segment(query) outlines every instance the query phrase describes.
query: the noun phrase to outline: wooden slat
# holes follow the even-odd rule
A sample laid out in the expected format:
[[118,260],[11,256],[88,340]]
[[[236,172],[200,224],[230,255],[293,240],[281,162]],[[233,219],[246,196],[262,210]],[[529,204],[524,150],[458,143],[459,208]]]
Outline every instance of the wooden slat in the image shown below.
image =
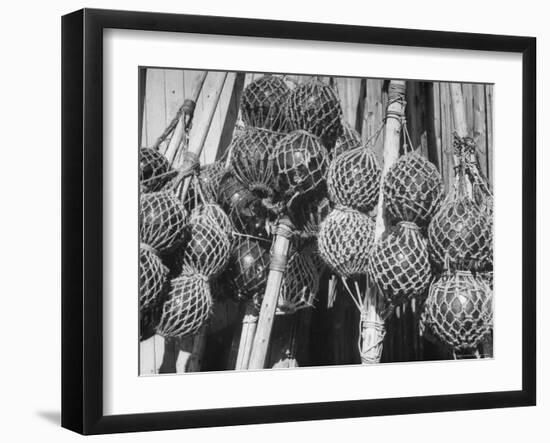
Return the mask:
[[463,96],[465,111],[465,116],[467,132],[467,135],[472,136],[474,128],[474,94],[473,89],[474,85],[470,83],[463,83],[461,86]]
[[494,149],[493,140],[493,121],[494,117],[493,110],[493,92],[494,88],[493,85],[485,85],[486,109],[486,117],[487,139],[487,175],[490,186],[492,190],[493,184]]
[[441,123],[440,94],[440,87],[439,82],[427,83],[426,89],[428,120],[428,124],[427,128],[428,134],[428,159],[437,166],[437,167],[441,174],[443,170],[442,161]]
[[147,68],[139,68],[139,90],[138,105],[139,109],[138,136],[138,146],[143,148],[143,144],[147,137],[146,132],[146,125],[144,121],[145,117],[145,104],[146,88]]
[[477,157],[481,174],[486,178],[488,170],[487,167],[487,136],[486,117],[485,94],[485,86],[480,84],[475,84],[473,87],[473,110],[474,114],[473,119],[473,136],[476,141],[477,151]]
[[237,74],[235,73],[229,73],[223,87],[222,91],[208,135],[206,139],[202,160],[203,164],[213,163],[217,157],[224,152],[220,149],[220,142],[230,106],[233,93],[236,84]]
[[454,126],[451,111],[451,99],[449,83],[443,81],[440,85],[440,100],[441,122],[441,133],[443,173],[442,174],[446,192],[448,193],[454,180],[454,171],[452,134],[454,130]]
[[147,134],[146,145],[151,146],[162,133],[166,127],[167,123],[166,116],[165,78],[165,70],[157,69],[148,69],[146,83],[146,97],[145,101]]
[[235,126],[239,117],[241,96],[243,91],[245,75],[244,73],[237,73],[236,76],[231,96],[228,103],[227,110],[221,133],[219,139],[218,147],[216,155],[216,159],[218,159],[225,155],[227,160],[226,151],[231,143]]
[[355,129],[357,126],[357,116],[359,107],[361,86],[361,79],[357,78],[335,78],[336,87],[341,102],[344,120]]
[[[366,79],[365,98],[365,108],[363,116],[363,125],[361,135],[363,142],[369,139],[379,128],[384,118],[387,101],[387,95],[383,90],[384,80],[376,79]],[[381,166],[383,161],[383,156],[384,134],[382,133],[373,147]]]
[[140,367],[139,371],[141,375],[147,375],[158,374],[164,358],[164,338],[158,335],[153,335],[153,336],[140,342]]

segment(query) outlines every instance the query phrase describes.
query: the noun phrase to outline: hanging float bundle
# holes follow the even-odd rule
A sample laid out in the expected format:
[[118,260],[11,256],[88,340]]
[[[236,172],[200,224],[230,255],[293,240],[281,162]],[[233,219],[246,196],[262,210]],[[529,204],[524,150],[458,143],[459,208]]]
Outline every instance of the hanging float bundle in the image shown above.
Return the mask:
[[206,321],[209,317],[213,301],[209,284],[206,278],[199,274],[186,274],[185,273],[171,281],[171,290],[163,306],[157,332],[164,337],[180,337],[195,334]]
[[140,173],[139,177],[141,190],[143,192],[151,192],[160,191],[164,186],[173,176],[170,165],[166,157],[156,150],[151,148],[141,148],[139,153],[140,169]]
[[[192,180],[186,196],[184,206],[190,212],[202,198],[208,203],[217,203],[219,199],[219,193],[221,182],[227,171],[222,161],[217,161],[215,162],[201,166],[197,176],[198,180]],[[197,185],[201,187],[200,191],[196,190]]]
[[[459,161],[456,171],[456,178],[454,186],[430,224],[428,231],[432,260],[440,270],[455,270],[490,271],[492,267],[492,253],[493,249],[492,230],[492,196],[485,182],[480,175],[476,164],[469,161],[475,149],[475,145],[469,137],[461,138],[455,134],[454,143],[455,154]],[[471,192],[468,192],[468,177],[471,183]]]
[[241,99],[241,112],[244,123],[248,126],[267,129],[267,130],[284,132],[286,125],[286,101],[290,90],[284,80],[280,77],[269,75],[265,75],[254,81],[247,86],[243,92]]
[[291,314],[301,309],[309,308],[314,306],[314,301],[319,289],[319,274],[316,266],[310,256],[299,252],[295,252],[289,257],[279,294],[277,309],[279,314]]
[[366,213],[370,211],[377,205],[380,187],[381,171],[374,153],[368,146],[360,146],[349,151],[343,153],[334,159],[330,166],[327,179],[327,186],[330,199],[337,205],[345,206]]
[[219,202],[222,208],[229,217],[236,231],[245,234],[257,237],[264,238],[269,237],[266,227],[269,219],[269,214],[267,209],[262,203],[262,199],[248,190],[241,182],[236,179],[231,171],[227,171],[223,178],[220,185]]
[[424,325],[429,328],[441,341],[449,345],[456,351],[463,351],[475,349],[490,332],[492,328],[493,313],[492,302],[492,291],[486,282],[480,277],[475,275],[468,271],[456,271],[452,273],[445,273],[431,285],[428,297],[425,304],[423,319]]
[[270,260],[269,252],[263,248],[259,241],[246,237],[240,237],[235,248],[233,259],[229,268],[238,292],[239,299],[244,300],[250,300],[261,296],[265,290],[267,276]]
[[421,227],[426,226],[439,207],[443,196],[443,185],[440,174],[435,166],[419,154],[412,152],[400,157],[398,161],[391,167],[386,176],[383,184],[384,202],[386,210],[392,224],[401,221],[413,222]]
[[185,227],[187,214],[180,201],[172,191],[161,191],[150,193],[140,194],[140,223],[139,227],[140,237],[140,261],[139,265],[140,303],[140,309],[144,310],[153,306],[160,301],[167,278],[168,270],[163,264],[160,258],[160,254],[171,251],[183,241],[182,232]]
[[336,141],[334,149],[330,153],[332,159],[336,159],[339,155],[343,153],[359,147],[362,145],[361,140],[361,136],[349,123],[345,122],[343,124],[343,130],[341,134]]
[[335,208],[324,220],[321,224],[317,242],[319,253],[324,262],[336,273],[341,276],[347,278],[366,273],[370,250],[374,241],[375,223],[371,217],[359,211],[349,208]]
[[234,137],[230,148],[231,156],[231,167],[235,176],[245,187],[259,196],[264,197],[272,195],[275,180],[270,159],[276,144],[281,139],[281,134],[263,129],[251,128],[247,128],[243,131]]
[[303,130],[297,130],[283,137],[277,144],[272,155],[273,173],[276,178],[276,185],[277,189],[289,205],[293,205],[293,200],[297,198],[303,200],[314,195],[324,194],[326,190],[325,174],[328,167],[328,157],[326,149],[320,144],[318,138]]
[[432,277],[431,267],[426,239],[421,234],[418,226],[410,222],[401,222],[386,235],[381,237],[372,249],[368,266],[368,273],[373,282],[377,285],[389,303],[396,305],[409,300],[414,297],[422,296],[428,287]]
[[140,241],[159,253],[168,252],[180,244],[183,239],[183,233],[186,223],[186,218],[187,214],[181,202],[172,191],[161,191],[157,192],[141,194],[140,199]]
[[140,250],[139,273],[139,296],[140,310],[144,310],[150,307],[160,300],[164,288],[166,283],[168,273],[168,269],[162,262],[159,256],[145,245],[141,245]]
[[336,141],[343,131],[342,124],[342,108],[336,91],[330,86],[317,78],[313,79],[298,86],[290,92],[288,100],[288,119],[290,130],[305,130],[320,138],[323,144],[329,152],[333,149]]
[[229,262],[232,245],[232,223],[218,204],[205,203],[195,208],[189,217],[188,230],[188,240],[181,252],[182,273],[187,274],[197,273],[207,278],[215,277],[223,271]]

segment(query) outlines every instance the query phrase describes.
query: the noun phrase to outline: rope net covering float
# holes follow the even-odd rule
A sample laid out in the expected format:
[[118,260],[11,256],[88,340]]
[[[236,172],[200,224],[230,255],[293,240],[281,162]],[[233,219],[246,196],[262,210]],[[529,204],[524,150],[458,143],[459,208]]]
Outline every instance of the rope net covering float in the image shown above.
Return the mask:
[[169,180],[175,175],[175,171],[172,170],[166,157],[156,150],[151,148],[141,148],[139,152],[140,172],[139,176],[141,191],[144,192],[151,192],[160,191]]
[[373,151],[367,147],[359,147],[343,153],[333,160],[328,171],[327,182],[328,191],[330,199],[336,204],[348,207],[367,213],[377,205],[379,193],[381,176],[381,170],[375,155]]
[[439,206],[443,196],[443,185],[441,177],[436,167],[422,156],[414,152],[400,157],[396,163],[390,168],[384,180],[383,189],[384,202],[386,210],[391,222],[408,221],[423,227],[427,225]]
[[461,138],[455,132],[454,137],[454,152],[459,164],[455,167],[456,175],[454,185],[447,197],[429,225],[428,233],[432,260],[439,269],[460,269],[476,271],[488,271],[492,269],[493,253],[493,195],[479,171],[475,158],[476,146],[472,138],[467,137]]
[[350,277],[366,273],[370,250],[374,242],[375,228],[375,221],[367,215],[350,208],[335,208],[325,219],[321,224],[317,242],[319,254],[323,260],[334,272],[343,277]]
[[291,314],[301,309],[309,308],[314,306],[314,301],[319,289],[319,276],[317,268],[310,256],[295,252],[288,260],[281,286],[278,299],[277,314]]
[[309,132],[320,138],[326,149],[330,151],[334,146],[337,139],[341,134],[343,130],[341,121],[343,116],[341,105],[336,91],[330,86],[317,78],[314,78],[309,81],[298,86],[290,92],[288,102],[288,120],[290,130],[304,130]]
[[457,351],[462,351],[476,348],[480,343],[491,331],[493,318],[492,291],[484,280],[468,271],[456,271],[452,273],[446,273],[432,283],[425,305],[423,316],[424,327],[428,327],[436,337]]
[[343,122],[343,131],[336,141],[334,149],[330,153],[332,159],[336,158],[343,153],[359,147],[362,145],[360,133],[354,129],[347,122]]
[[238,292],[239,299],[250,300],[256,297],[263,295],[266,286],[267,274],[269,268],[270,258],[269,251],[264,248],[258,241],[245,237],[239,237],[237,243],[230,268],[230,272],[232,276]]
[[245,188],[244,185],[235,178],[231,171],[228,171],[222,179],[220,187],[220,193],[219,201],[222,208],[229,217],[236,231],[242,233],[256,237],[265,238],[269,237],[266,227],[269,219],[269,214],[267,209],[262,203],[262,199]]
[[368,267],[368,273],[370,277],[384,295],[387,301],[396,305],[409,300],[414,297],[422,296],[428,287],[432,277],[427,241],[422,235],[418,226],[409,222],[400,222],[397,227],[392,230],[386,235],[380,238],[374,246],[371,251]]
[[243,92],[240,105],[241,113],[244,123],[248,126],[276,131],[284,131],[286,124],[286,116],[285,111],[289,88],[282,78],[270,75],[265,75],[254,81],[247,86]]
[[209,285],[205,278],[200,275],[188,275],[184,274],[179,277],[171,281],[171,289],[163,306],[157,332],[164,337],[180,337],[195,334],[207,320],[210,314],[212,305],[212,298]]
[[231,156],[231,167],[236,178],[247,187],[250,191],[258,193],[259,196],[265,197],[272,194],[275,181],[272,168],[271,156],[275,146],[282,136],[278,133],[262,129],[251,128],[247,128],[243,131],[234,137],[230,148]]
[[[220,185],[223,178],[227,171],[224,165],[220,160],[215,162],[201,166],[196,180],[192,180],[184,202],[185,208],[190,211],[202,200],[209,203],[217,203],[219,199]],[[200,191],[196,190],[197,186],[200,186]]]
[[328,158],[326,150],[319,142],[318,138],[305,131],[299,130],[287,135],[280,140],[275,147],[272,157],[274,177],[276,177],[277,189],[291,206],[293,199],[299,197],[308,197],[315,193],[323,194],[326,189],[325,173],[328,167]]
[[186,223],[186,218],[187,214],[181,202],[172,191],[161,191],[157,192],[140,194],[140,241],[148,245],[159,253],[163,253],[173,249],[183,240],[183,233]]
[[468,196],[457,196],[450,194],[430,223],[428,230],[431,257],[433,262],[439,269],[486,270],[492,266],[492,227],[491,218],[488,213],[482,211],[478,205]]
[[198,273],[208,278],[216,276],[223,271],[229,262],[232,245],[232,234],[233,230],[230,219],[217,204],[206,203],[195,208],[191,213],[187,230],[188,234],[188,239],[185,246],[180,252],[183,273],[188,274]]
[[167,280],[168,270],[159,257],[145,245],[141,244],[140,249],[139,274],[139,296],[140,310],[143,310],[156,303],[160,300],[165,284]]

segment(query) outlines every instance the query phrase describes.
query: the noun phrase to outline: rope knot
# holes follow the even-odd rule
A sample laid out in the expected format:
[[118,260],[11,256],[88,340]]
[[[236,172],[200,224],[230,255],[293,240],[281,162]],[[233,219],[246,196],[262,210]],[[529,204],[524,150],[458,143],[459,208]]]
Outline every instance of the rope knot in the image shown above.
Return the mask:
[[146,243],[140,242],[140,249],[154,254],[158,256],[159,256],[159,251]]

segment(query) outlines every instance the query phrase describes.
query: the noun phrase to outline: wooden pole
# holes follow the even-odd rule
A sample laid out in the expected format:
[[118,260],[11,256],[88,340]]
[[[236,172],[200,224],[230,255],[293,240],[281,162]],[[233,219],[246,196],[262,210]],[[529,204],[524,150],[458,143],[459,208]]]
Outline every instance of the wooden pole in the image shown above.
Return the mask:
[[208,91],[203,91],[208,100],[208,104],[204,110],[204,114],[201,119],[192,126],[189,137],[189,143],[187,152],[189,155],[184,162],[183,171],[180,171],[178,179],[176,179],[176,184],[179,178],[183,177],[183,186],[181,196],[182,200],[185,199],[191,180],[191,175],[185,176],[187,167],[192,166],[194,162],[201,154],[220,98],[224,83],[228,75],[227,71],[222,73],[209,73],[216,76],[216,80]]
[[239,344],[235,366],[235,370],[244,370],[248,368],[254,337],[257,329],[258,319],[258,313],[257,309],[252,302],[248,302],[245,309],[244,317],[242,321],[242,326]]
[[[469,135],[468,128],[466,107],[462,90],[462,85],[459,83],[450,83],[451,101],[451,105],[454,127],[456,132],[459,137],[466,137]],[[467,175],[465,177],[466,189],[469,196],[472,197],[472,185]],[[459,164],[459,160],[453,151],[453,158],[455,167]],[[473,153],[473,159],[475,162],[475,153]]]
[[460,137],[466,137],[468,134],[468,128],[466,112],[466,108],[462,91],[462,85],[459,83],[450,83],[451,101],[452,112],[455,130]]
[[261,369],[265,367],[267,353],[281,285],[287,262],[287,257],[290,243],[290,239],[294,226],[287,217],[283,217],[279,222],[276,230],[272,250],[270,268],[265,292],[259,316],[257,330],[254,339],[248,369]]
[[[383,165],[381,178],[382,183],[391,166],[399,159],[402,121],[405,109],[406,82],[399,80],[392,80],[389,85],[388,98],[388,106],[386,114],[386,123],[384,132]],[[380,315],[381,296],[376,288],[371,286],[367,288],[366,301],[362,315],[362,335],[361,358],[363,364],[376,363],[380,361],[382,350],[381,338],[383,338],[384,319]],[[382,185],[380,189],[376,221],[375,241],[379,240],[385,229],[383,189]]]
[[[185,119],[189,117],[183,112],[182,112],[175,129],[174,128],[174,133],[166,150],[165,155],[172,162],[176,155],[184,137],[187,123]],[[195,106],[200,95],[208,73],[208,71],[203,71],[194,80],[194,82],[191,88],[191,93],[188,99],[192,101]]]

